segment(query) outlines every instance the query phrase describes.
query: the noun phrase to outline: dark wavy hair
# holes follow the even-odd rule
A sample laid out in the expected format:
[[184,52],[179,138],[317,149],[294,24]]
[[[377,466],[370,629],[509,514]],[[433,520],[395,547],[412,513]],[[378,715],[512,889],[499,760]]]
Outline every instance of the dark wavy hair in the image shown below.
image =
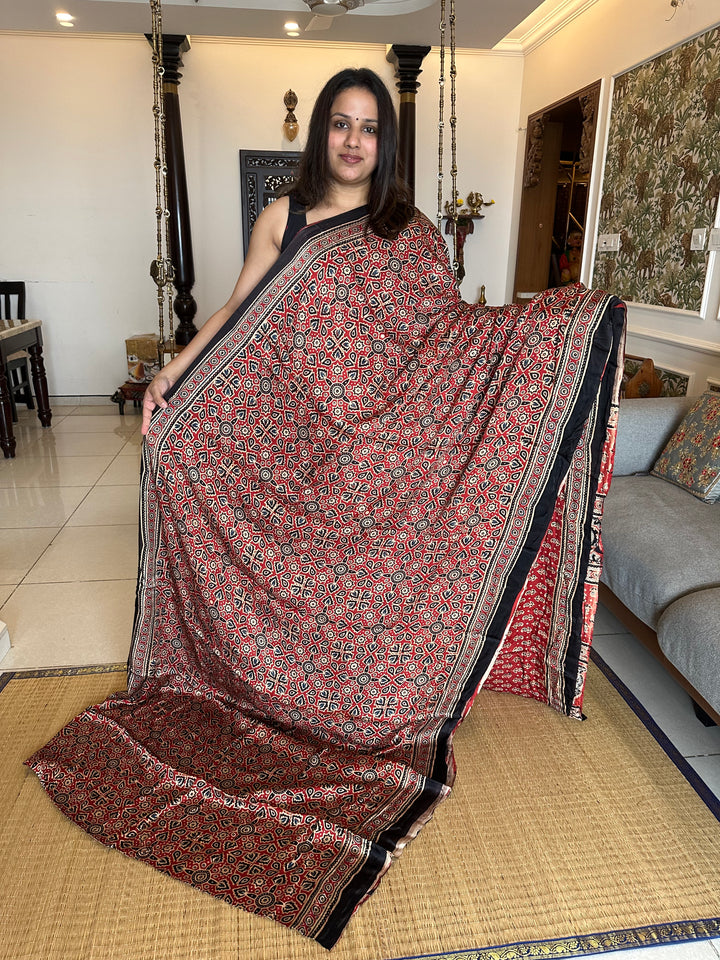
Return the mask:
[[328,158],[328,138],[332,106],[337,96],[346,89],[361,88],[368,90],[376,99],[378,107],[378,163],[372,175],[368,198],[369,227],[382,238],[394,239],[416,213],[407,187],[397,173],[398,130],[397,119],[392,101],[386,86],[378,75],[366,68],[357,69],[347,68],[338,73],[327,82],[316,100],[310,120],[307,143],[301,158],[296,179],[290,190],[301,204],[309,208],[316,206],[326,198],[331,182]]

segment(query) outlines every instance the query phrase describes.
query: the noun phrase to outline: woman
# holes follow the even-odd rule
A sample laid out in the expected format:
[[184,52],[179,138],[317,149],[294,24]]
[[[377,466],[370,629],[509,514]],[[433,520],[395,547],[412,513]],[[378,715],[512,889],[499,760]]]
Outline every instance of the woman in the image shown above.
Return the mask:
[[[411,207],[395,176],[395,126],[387,92],[369,71],[343,71],[324,88],[313,115],[310,139],[295,190],[262,213],[233,296],[151,385],[146,403],[141,486],[141,555],[127,691],[85,711],[28,762],[66,815],[104,843],[250,912],[269,916],[330,948],[390,865],[450,792],[454,777],[453,734],[483,684],[545,701],[563,713],[579,718],[599,571],[598,516],[611,461],[612,435],[607,423],[617,395],[622,314],[599,292],[561,288],[529,307],[486,308],[462,303],[439,231]],[[412,913],[414,903],[383,907]]]
[[253,228],[247,256],[231,297],[206,323],[189,345],[158,374],[147,388],[143,404],[143,434],[147,433],[153,409],[167,407],[166,394],[243,302],[250,292],[273,265],[298,228],[368,205],[368,226],[380,236],[392,239],[407,225],[414,213],[406,189],[396,174],[397,138],[397,121],[390,95],[381,79],[369,69],[345,69],[331,78],[320,93],[311,116],[307,145],[302,157],[297,180],[289,196],[283,196],[262,210]]

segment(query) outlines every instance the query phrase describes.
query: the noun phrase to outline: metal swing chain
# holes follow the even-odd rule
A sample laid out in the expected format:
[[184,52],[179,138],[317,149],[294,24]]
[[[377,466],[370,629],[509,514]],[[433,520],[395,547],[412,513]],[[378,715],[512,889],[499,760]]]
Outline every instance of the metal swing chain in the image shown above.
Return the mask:
[[443,219],[443,178],[444,142],[445,73],[446,21],[450,22],[450,86],[451,92],[450,103],[451,149],[451,199],[449,216],[452,225],[451,230],[453,238],[453,270],[457,279],[459,269],[457,231],[458,212],[457,203],[458,193],[457,189],[456,84],[455,0],[450,0],[448,17],[446,11],[446,0],[441,0],[440,25],[439,109],[438,132],[438,205],[437,216],[439,228]]
[[155,147],[156,228],[157,256],[151,265],[151,274],[157,286],[158,319],[160,342],[159,357],[160,367],[164,365],[165,344],[164,327],[164,306],[167,298],[169,333],[169,351],[172,357],[175,353],[173,305],[173,293],[174,267],[170,256],[169,227],[170,213],[168,203],[165,121],[163,94],[164,79],[161,0],[149,0],[152,18],[153,64],[153,104]]
[[449,18],[450,30],[450,65],[451,111],[450,115],[451,137],[451,204],[453,225],[452,229],[453,239],[453,269],[457,280],[459,270],[457,228],[458,216],[457,163],[457,141],[456,130],[457,126],[456,105],[456,49],[455,26],[455,0],[450,0]]
[[439,99],[438,122],[438,142],[437,207],[437,227],[441,228],[443,216],[443,185],[444,127],[445,83],[445,40],[446,18],[446,0],[441,0],[441,8],[439,28],[440,34],[439,69]]

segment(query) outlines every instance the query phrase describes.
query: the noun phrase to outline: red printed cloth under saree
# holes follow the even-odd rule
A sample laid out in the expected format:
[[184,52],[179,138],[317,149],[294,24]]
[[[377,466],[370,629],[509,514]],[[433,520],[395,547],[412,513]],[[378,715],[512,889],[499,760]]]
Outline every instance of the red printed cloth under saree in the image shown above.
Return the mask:
[[532,697],[579,718],[600,565],[599,519],[611,467],[624,314],[617,300],[580,287],[553,289],[527,307],[488,308],[461,302],[438,231],[420,216],[393,242],[365,233],[364,208],[305,228],[174,389],[169,408],[156,414],[145,442],[141,486],[141,555],[128,691],[85,711],[28,761],[59,808],[96,839],[248,911],[266,915],[331,948],[355,910],[449,792],[455,777],[452,737],[481,685]]

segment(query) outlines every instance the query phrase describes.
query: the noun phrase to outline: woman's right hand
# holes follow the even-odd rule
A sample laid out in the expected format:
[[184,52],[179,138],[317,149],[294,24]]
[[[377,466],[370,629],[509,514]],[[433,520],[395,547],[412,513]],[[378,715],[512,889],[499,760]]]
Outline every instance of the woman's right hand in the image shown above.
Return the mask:
[[158,407],[162,409],[167,407],[168,403],[165,397],[178,378],[168,374],[167,367],[158,373],[148,385],[143,400],[143,417],[141,431],[142,435],[146,434],[149,428],[153,411]]

